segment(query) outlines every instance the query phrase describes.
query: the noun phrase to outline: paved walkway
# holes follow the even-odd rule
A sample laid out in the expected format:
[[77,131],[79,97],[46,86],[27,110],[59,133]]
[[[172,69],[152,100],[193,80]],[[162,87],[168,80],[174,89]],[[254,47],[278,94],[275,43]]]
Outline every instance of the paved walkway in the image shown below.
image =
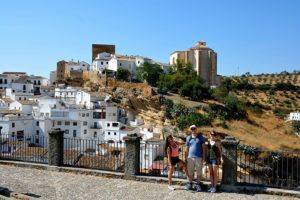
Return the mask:
[[9,166],[4,165],[0,165],[0,186],[15,192],[34,194],[40,196],[38,199],[61,199],[65,200],[70,199],[75,200],[80,199],[84,200],[111,199],[133,199],[144,200],[142,199],[153,200],[155,199],[164,200],[203,199],[226,199],[230,200],[251,199],[294,199],[291,197],[286,197],[257,194],[253,195],[229,193],[221,193],[211,194],[206,192],[196,193],[179,189],[171,192],[167,190],[167,185],[163,184],[142,182],[117,179],[111,179],[93,176],[84,175],[80,175],[69,173],[57,172]]

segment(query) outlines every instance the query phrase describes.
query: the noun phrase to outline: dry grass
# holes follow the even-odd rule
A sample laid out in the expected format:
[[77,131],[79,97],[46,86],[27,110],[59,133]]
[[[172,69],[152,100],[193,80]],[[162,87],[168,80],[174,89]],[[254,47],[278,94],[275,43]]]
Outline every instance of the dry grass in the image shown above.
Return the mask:
[[206,132],[213,129],[219,132],[236,137],[244,144],[247,145],[266,149],[271,150],[300,150],[300,137],[296,136],[291,133],[291,127],[282,120],[277,118],[273,115],[265,114],[260,117],[255,116],[250,114],[250,120],[255,123],[253,124],[246,121],[233,121],[227,122],[228,130],[223,128],[216,123],[215,122],[213,127],[201,127],[200,131]]
[[[288,91],[282,92],[284,91],[276,91],[274,95],[260,91],[247,91],[247,93],[243,91],[239,91],[237,96],[240,98],[243,98],[252,103],[253,103],[257,102],[270,107],[271,109],[277,107],[285,107],[287,108],[296,110],[300,108],[300,99],[298,96],[297,92],[292,92]],[[290,105],[286,103],[290,101]]]
[[204,104],[202,102],[192,101],[182,97],[181,96],[177,94],[172,93],[168,95],[165,95],[165,98],[168,99],[172,100],[174,103],[179,104],[179,103],[184,105],[188,107],[198,107]]

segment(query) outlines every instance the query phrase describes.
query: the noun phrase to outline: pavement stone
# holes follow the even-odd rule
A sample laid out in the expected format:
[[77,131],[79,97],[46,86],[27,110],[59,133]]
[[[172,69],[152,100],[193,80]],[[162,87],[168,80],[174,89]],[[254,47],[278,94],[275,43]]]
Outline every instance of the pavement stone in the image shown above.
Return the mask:
[[33,195],[38,199],[73,200],[99,200],[121,199],[128,200],[151,200],[155,199],[164,200],[169,200],[198,199],[211,200],[215,199],[242,200],[256,200],[265,199],[269,200],[296,199],[295,197],[281,196],[262,194],[247,194],[227,193],[223,192],[213,194],[205,192],[198,193],[190,191],[186,191],[179,185],[175,191],[168,191],[166,184],[143,182],[128,180],[107,178],[94,176],[60,172],[26,168],[4,165],[0,165],[0,187],[7,188],[11,191],[21,193],[25,193]]

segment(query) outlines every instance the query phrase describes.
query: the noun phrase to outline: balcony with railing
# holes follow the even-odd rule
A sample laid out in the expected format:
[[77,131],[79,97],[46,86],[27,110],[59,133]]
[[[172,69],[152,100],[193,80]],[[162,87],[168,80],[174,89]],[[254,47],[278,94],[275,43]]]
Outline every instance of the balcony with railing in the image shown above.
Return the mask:
[[94,124],[90,126],[90,129],[102,129],[102,126],[98,124]]

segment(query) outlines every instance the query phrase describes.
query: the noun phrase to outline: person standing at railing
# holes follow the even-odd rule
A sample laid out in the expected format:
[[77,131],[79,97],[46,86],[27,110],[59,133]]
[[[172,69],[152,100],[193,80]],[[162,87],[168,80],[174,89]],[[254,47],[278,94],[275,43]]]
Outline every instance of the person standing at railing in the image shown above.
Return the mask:
[[176,189],[172,186],[172,182],[173,174],[176,164],[179,164],[180,168],[184,169],[183,170],[186,174],[188,176],[185,162],[182,161],[179,157],[179,147],[180,143],[179,142],[174,140],[174,139],[170,134],[166,139],[165,148],[165,152],[167,156],[168,160],[168,178],[169,182],[168,189],[170,190],[174,190]]
[[189,182],[186,186],[186,190],[192,190],[193,188],[193,183],[194,173],[196,170],[197,174],[197,182],[195,186],[196,191],[199,192],[201,191],[200,181],[201,181],[202,172],[203,158],[205,138],[202,134],[197,132],[197,128],[195,125],[191,125],[193,126],[190,126],[191,135],[186,138],[186,148],[185,155],[187,163],[188,173],[189,174],[188,178]]
[[219,166],[221,163],[221,144],[220,140],[217,139],[216,134],[214,131],[211,131],[209,140],[205,143],[206,147],[206,154],[205,152],[206,158],[206,163],[208,164],[210,173],[211,187],[208,191],[212,193],[216,192],[216,188],[218,181],[218,172]]

